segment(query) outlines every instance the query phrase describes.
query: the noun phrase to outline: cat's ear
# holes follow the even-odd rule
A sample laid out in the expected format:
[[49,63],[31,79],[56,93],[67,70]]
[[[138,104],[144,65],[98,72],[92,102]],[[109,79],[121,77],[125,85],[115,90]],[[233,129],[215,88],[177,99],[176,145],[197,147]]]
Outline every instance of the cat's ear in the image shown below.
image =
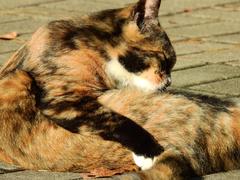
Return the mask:
[[135,7],[133,11],[133,18],[135,22],[136,22],[140,29],[142,29],[146,27],[144,26],[148,26],[152,24],[157,24],[158,22],[158,14],[161,2],[161,0],[139,0],[139,1]]

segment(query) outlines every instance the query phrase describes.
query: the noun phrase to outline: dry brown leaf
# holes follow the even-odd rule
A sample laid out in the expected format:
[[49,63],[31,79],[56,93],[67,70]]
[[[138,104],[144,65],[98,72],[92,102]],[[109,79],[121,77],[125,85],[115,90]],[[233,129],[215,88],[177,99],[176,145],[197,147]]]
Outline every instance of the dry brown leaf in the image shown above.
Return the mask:
[[113,175],[118,175],[131,172],[136,172],[137,170],[135,165],[129,165],[131,166],[116,168],[117,169],[112,169],[101,167],[95,168],[90,170],[90,172],[86,173],[81,173],[81,176],[86,179],[91,178],[108,177],[115,176]]
[[192,9],[190,8],[185,8],[183,11],[183,12],[188,13],[188,12],[192,12]]
[[11,32],[6,34],[0,35],[0,39],[5,40],[11,40],[15,39],[18,35],[18,33],[16,32]]

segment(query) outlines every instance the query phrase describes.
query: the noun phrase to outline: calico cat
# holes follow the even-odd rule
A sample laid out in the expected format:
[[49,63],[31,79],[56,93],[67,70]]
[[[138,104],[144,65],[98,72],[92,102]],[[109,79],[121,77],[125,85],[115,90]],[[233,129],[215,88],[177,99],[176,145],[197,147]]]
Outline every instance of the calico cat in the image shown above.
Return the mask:
[[175,92],[146,94],[132,89],[113,90],[105,93],[98,98],[99,103],[133,120],[137,123],[141,125],[152,134],[163,147],[166,150],[158,156],[155,164],[151,169],[143,171],[138,171],[138,167],[133,163],[131,152],[125,147],[116,142],[104,140],[94,133],[86,126],[81,126],[80,129],[81,134],[73,133],[64,129],[56,124],[42,113],[36,106],[36,89],[34,81],[26,72],[17,70],[9,74],[0,80],[0,102],[1,100],[0,109],[1,120],[0,133],[0,160],[9,163],[15,164],[28,169],[43,169],[55,171],[67,171],[80,172],[82,176],[91,177],[111,176],[117,174],[131,172],[131,174],[126,174],[113,179],[134,179],[158,180],[165,179],[186,179],[196,176],[201,176],[212,173],[240,168],[240,105],[231,102],[209,97],[180,92]]
[[62,127],[74,133],[83,133],[78,129],[82,126],[87,126],[94,133],[98,134],[104,139],[118,142],[127,147],[134,152],[134,160],[142,159],[142,163],[136,163],[143,169],[147,169],[151,167],[154,162],[154,157],[162,152],[163,148],[159,145],[152,135],[128,118],[113,111],[98,103],[97,98],[107,90],[116,88],[131,87],[148,92],[162,91],[171,84],[170,72],[176,60],[176,56],[174,50],[168,37],[160,25],[158,19],[158,13],[161,0],[141,0],[137,3],[121,9],[107,10],[77,19],[67,20],[60,20],[51,22],[37,31],[29,42],[17,52],[1,70],[0,75],[2,80],[6,75],[17,70],[22,70],[28,73],[34,81],[36,90],[36,106],[41,112],[47,118]]

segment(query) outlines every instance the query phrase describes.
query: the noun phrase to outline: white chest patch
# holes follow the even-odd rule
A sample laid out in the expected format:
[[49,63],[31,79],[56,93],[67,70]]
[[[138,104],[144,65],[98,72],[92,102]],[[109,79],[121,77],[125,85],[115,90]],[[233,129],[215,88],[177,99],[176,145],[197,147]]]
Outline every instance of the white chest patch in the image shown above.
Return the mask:
[[157,90],[159,88],[157,87],[159,86],[155,85],[148,80],[141,77],[139,77],[135,75],[135,76],[132,77],[132,81],[133,85],[139,89],[140,89],[146,92],[153,92]]
[[148,80],[141,77],[133,73],[128,72],[119,62],[117,59],[112,59],[111,61],[107,63],[106,68],[106,72],[116,83],[117,81],[117,86],[118,88],[127,87],[134,87],[145,92],[152,92],[156,91],[159,87]]

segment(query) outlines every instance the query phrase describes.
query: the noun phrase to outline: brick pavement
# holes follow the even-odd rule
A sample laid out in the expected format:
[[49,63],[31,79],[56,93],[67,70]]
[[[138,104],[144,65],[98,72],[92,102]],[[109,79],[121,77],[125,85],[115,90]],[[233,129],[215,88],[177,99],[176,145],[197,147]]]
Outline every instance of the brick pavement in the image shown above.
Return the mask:
[[[160,22],[169,35],[177,52],[178,60],[173,72],[173,88],[205,94],[218,96],[224,98],[230,98],[240,102],[240,0],[203,0],[199,1],[193,0],[163,0],[160,12]],[[0,0],[0,35],[12,31],[16,31],[21,34],[17,39],[9,41],[0,40],[0,64],[4,63],[16,49],[18,49],[31,35],[37,28],[51,20],[75,16],[103,9],[110,8],[120,7],[128,3],[135,2],[135,0],[92,0],[88,1],[82,0],[23,0],[19,1],[15,0]],[[0,165],[0,179],[19,177],[20,179],[33,178],[32,172],[21,172],[12,173],[15,170],[3,171],[4,167]],[[47,176],[51,179],[75,179],[75,174],[51,174],[44,172],[34,176],[35,179],[43,179]],[[232,178],[240,176],[237,170]],[[226,177],[230,177],[228,173]],[[211,176],[205,179],[212,178]]]

